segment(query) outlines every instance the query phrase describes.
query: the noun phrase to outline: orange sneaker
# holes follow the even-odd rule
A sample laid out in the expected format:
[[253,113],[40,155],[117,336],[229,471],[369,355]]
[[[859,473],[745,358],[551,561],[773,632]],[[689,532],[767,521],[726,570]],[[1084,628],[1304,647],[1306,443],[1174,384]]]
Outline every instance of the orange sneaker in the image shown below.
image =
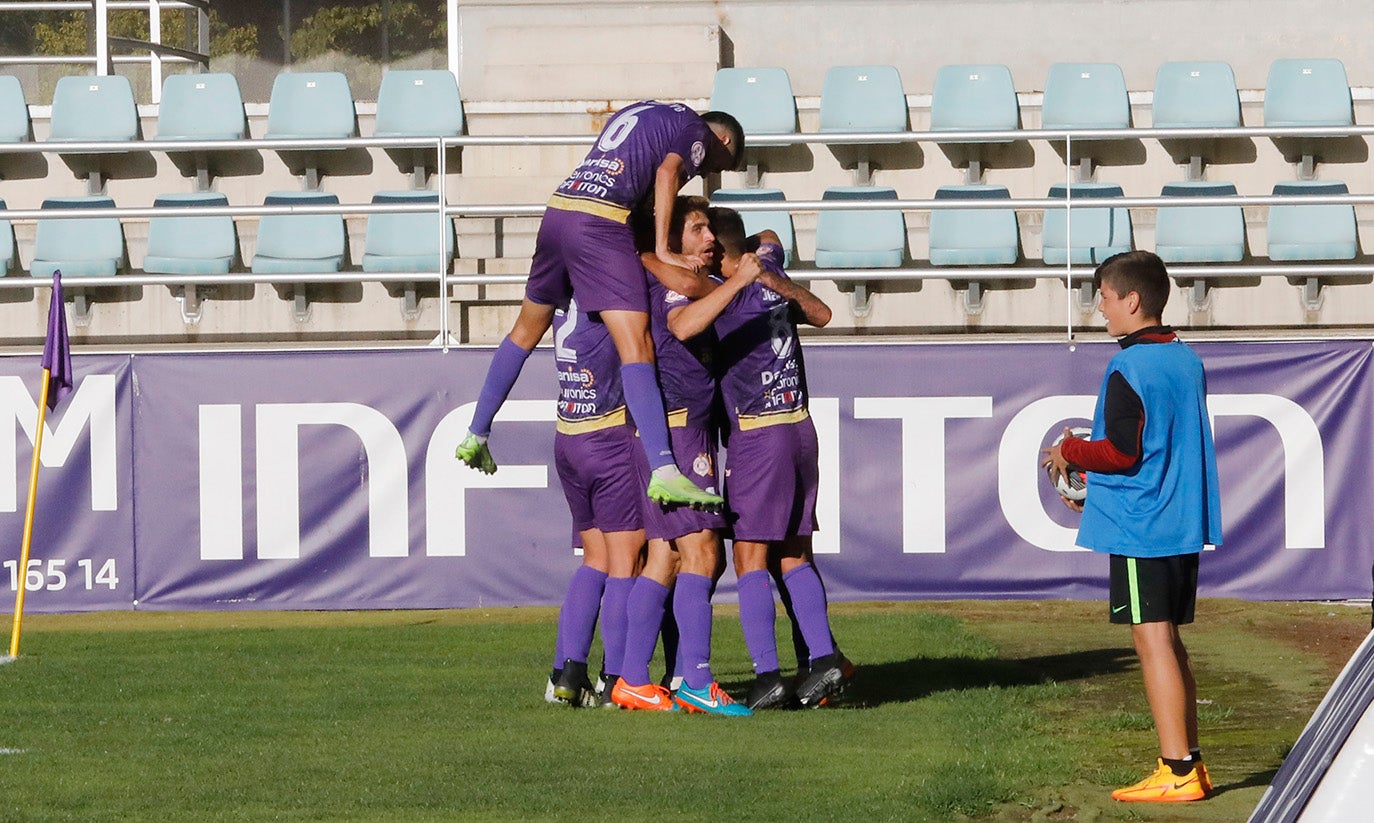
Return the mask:
[[611,692],[611,702],[628,710],[673,711],[678,710],[668,690],[660,685],[651,683],[641,686],[631,686],[622,678],[618,678]]
[[1125,802],[1183,802],[1203,799],[1206,795],[1197,766],[1183,776],[1176,776],[1170,768],[1160,758],[1156,772],[1136,784],[1113,791],[1111,795],[1113,799]]

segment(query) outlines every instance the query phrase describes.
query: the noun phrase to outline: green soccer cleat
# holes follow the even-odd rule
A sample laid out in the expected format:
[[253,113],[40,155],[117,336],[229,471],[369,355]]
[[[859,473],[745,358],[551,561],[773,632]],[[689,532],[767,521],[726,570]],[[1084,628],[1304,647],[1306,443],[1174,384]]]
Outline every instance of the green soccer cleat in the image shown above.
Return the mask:
[[678,474],[667,479],[655,474],[651,477],[647,490],[647,497],[659,505],[683,505],[695,508],[718,508],[724,505],[723,498],[700,488],[684,475]]
[[489,450],[487,443],[480,441],[476,435],[469,433],[455,450],[455,457],[470,467],[488,475],[494,474],[497,469],[497,465]]

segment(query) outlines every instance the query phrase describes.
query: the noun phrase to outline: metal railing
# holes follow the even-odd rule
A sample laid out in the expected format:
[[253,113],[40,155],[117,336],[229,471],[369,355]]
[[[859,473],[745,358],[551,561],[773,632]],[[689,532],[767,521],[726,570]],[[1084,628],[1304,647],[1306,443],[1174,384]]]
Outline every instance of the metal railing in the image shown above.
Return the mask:
[[[95,26],[92,40],[96,53],[84,55],[55,55],[0,56],[0,65],[41,65],[92,64],[97,75],[110,74],[114,64],[150,64],[150,100],[155,104],[160,102],[164,62],[193,63],[205,67],[209,65],[209,0],[25,0],[21,2],[0,2],[0,11],[91,11]],[[161,14],[164,9],[189,9],[197,12],[196,49],[184,49],[162,43]],[[147,41],[109,35],[109,10],[145,10],[149,16],[149,32]],[[148,51],[148,54],[111,54],[111,46]]]
[[[731,201],[728,205],[740,211],[805,212],[890,210],[928,212],[943,210],[985,209],[1042,212],[1056,209],[1151,208],[1174,206],[1373,205],[1374,194],[1167,196],[1073,197],[1074,142],[1141,139],[1296,138],[1366,137],[1374,134],[1374,126],[1344,127],[1250,127],[1215,129],[1018,130],[1014,131],[801,133],[750,137],[751,148],[801,144],[1000,143],[1037,140],[1065,145],[1067,197],[1062,198]],[[0,144],[0,156],[25,153],[70,154],[315,150],[414,148],[436,151],[438,204],[253,205],[66,209],[14,209],[3,212],[5,219],[18,222],[57,219],[185,217],[311,214],[435,213],[445,218],[539,217],[546,208],[541,204],[450,204],[446,149],[488,146],[551,146],[592,145],[594,135],[475,135],[444,138],[251,139],[222,141],[151,140],[122,142],[31,142]],[[133,273],[112,277],[72,279],[71,287],[198,284],[403,282],[436,284],[445,302],[440,317],[440,339],[449,340],[449,287],[464,284],[488,285],[524,282],[527,274],[453,274],[446,263],[444,220],[436,220],[441,250],[432,271],[399,274],[346,271],[283,275],[244,273],[188,276]],[[1063,266],[960,267],[926,265],[879,268],[822,269],[803,265],[793,270],[797,279],[845,282],[909,281],[942,279],[954,282],[1039,279],[1063,280],[1070,295],[1065,329],[1071,338],[1083,298],[1073,299],[1075,285],[1091,278],[1092,268],[1073,264],[1071,253]],[[1216,264],[1170,265],[1170,274],[1181,282],[1233,277],[1282,276],[1300,280],[1374,276],[1374,264],[1316,262],[1287,264]],[[0,279],[0,289],[31,288],[46,281],[17,275]],[[1074,249],[1070,235],[1064,247]]]

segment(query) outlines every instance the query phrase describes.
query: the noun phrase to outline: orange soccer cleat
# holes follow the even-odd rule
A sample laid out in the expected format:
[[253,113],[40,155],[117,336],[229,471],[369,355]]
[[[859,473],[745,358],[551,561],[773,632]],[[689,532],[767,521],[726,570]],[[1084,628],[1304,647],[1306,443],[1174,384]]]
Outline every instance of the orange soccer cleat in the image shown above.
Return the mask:
[[1157,771],[1136,784],[1113,791],[1111,797],[1116,800],[1126,802],[1184,802],[1204,799],[1206,793],[1198,767],[1194,767],[1186,775],[1180,776],[1174,774],[1171,768],[1159,759]]

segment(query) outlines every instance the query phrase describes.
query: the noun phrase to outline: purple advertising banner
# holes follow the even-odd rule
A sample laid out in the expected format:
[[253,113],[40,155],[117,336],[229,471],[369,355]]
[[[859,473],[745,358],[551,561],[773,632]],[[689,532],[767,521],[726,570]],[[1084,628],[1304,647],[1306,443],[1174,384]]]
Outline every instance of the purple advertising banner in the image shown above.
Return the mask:
[[[552,463],[555,376],[548,351],[535,352],[495,425],[491,445],[501,469],[486,477],[454,461],[490,356],[490,349],[77,356],[77,390],[48,421],[31,569],[16,568],[38,385],[37,357],[0,358],[0,415],[13,421],[13,437],[0,438],[0,525],[8,536],[3,581],[31,586],[26,608],[36,611],[112,609],[274,609],[421,608],[556,604],[578,559],[571,545],[569,516]],[[807,344],[807,368],[821,452],[817,559],[832,599],[1099,597],[1105,593],[1106,558],[1074,547],[1076,516],[1059,503],[1039,466],[1040,450],[1065,426],[1088,422],[1104,367],[1118,347],[1107,343]],[[1369,341],[1195,344],[1206,365],[1222,487],[1225,542],[1202,558],[1202,594],[1256,599],[1333,599],[1369,596],[1374,537],[1361,524],[1374,479]],[[733,578],[728,572],[719,597],[733,599]]]

